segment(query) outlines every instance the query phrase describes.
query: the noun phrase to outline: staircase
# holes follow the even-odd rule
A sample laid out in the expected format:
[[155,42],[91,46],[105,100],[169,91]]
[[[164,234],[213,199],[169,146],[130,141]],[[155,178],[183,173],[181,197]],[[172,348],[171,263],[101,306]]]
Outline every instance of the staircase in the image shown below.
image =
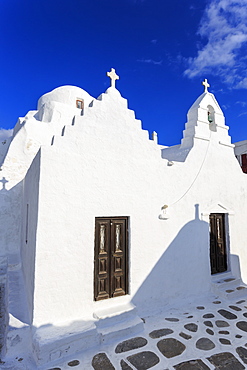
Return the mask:
[[111,310],[103,310],[93,314],[96,319],[97,319],[96,324],[97,330],[99,334],[101,339],[101,343],[108,343],[114,340],[119,339],[125,336],[134,335],[144,330],[144,326],[143,321],[137,314],[136,307],[132,304],[127,304],[127,305],[116,307]]
[[219,274],[215,275],[217,276],[213,276],[212,283],[212,289],[213,293],[222,298],[231,300],[246,297],[247,299],[247,285],[243,283],[242,279],[237,277],[233,276],[231,272],[227,272],[229,273]]

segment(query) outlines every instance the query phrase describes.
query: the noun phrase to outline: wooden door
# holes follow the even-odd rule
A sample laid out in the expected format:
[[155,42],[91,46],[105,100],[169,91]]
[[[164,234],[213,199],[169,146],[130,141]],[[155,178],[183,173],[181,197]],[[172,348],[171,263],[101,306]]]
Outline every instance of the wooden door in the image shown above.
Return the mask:
[[241,156],[241,160],[242,164],[241,166],[244,173],[247,173],[247,154],[243,154]]
[[94,273],[94,296],[95,300],[100,300],[123,295],[127,294],[128,290],[128,217],[113,217],[111,218],[96,218],[95,223],[95,250]]
[[226,249],[225,226],[225,214],[216,213],[214,214],[210,214],[210,254],[211,270],[211,274],[221,273],[227,271],[227,256]]

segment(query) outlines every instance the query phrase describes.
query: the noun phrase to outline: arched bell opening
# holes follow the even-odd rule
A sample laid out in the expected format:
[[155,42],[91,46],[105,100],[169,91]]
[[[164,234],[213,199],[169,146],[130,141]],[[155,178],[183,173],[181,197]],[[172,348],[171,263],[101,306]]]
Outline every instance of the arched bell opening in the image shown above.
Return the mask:
[[207,110],[207,118],[209,123],[209,127],[211,131],[215,131],[215,132],[217,131],[216,126],[215,117],[215,113],[214,108],[210,105],[208,105]]

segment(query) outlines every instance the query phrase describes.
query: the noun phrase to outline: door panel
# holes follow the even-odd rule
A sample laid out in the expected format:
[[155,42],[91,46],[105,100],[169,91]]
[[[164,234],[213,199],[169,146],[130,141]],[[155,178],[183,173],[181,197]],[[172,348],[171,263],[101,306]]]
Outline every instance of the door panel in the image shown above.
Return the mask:
[[127,276],[126,265],[126,256],[127,250],[126,245],[127,219],[113,219],[112,222],[112,263],[112,268],[111,272],[112,280],[112,293],[113,297],[127,294],[126,293],[126,280]]
[[127,261],[128,255],[127,257],[128,248],[127,244],[128,238],[128,218],[126,217],[114,218],[96,218],[95,235],[95,300],[105,299],[127,294],[127,285],[128,273],[127,268],[128,266]]
[[95,227],[95,300],[99,300],[109,298],[110,294],[110,286],[109,275],[110,265],[109,261],[110,255],[110,248],[109,250],[110,242],[110,220],[96,220]]

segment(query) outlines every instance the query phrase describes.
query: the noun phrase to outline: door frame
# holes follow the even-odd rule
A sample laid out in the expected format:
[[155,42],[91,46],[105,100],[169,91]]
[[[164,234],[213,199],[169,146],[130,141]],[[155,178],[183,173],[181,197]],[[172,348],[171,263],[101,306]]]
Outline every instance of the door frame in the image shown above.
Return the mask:
[[[210,248],[210,263],[211,275],[213,275],[225,273],[229,270],[228,267],[228,260],[229,262],[228,253],[226,233],[226,215],[228,214],[222,213],[211,213],[209,216],[209,232],[210,236],[209,240]],[[220,239],[221,240],[222,240],[221,244],[223,245],[224,251],[223,261],[222,266],[225,269],[222,271],[220,271],[221,267],[221,264],[219,263],[220,257],[220,248],[218,247]],[[212,257],[212,255],[211,248],[213,247],[213,243],[211,241],[213,237],[215,237],[216,241],[215,252],[214,260]],[[216,272],[212,271],[213,267],[212,265],[212,261],[214,261],[216,266]],[[217,234],[218,232],[218,236],[214,236],[214,235],[213,231]],[[219,225],[217,227],[218,221],[219,220],[221,220]],[[214,230],[210,229],[214,226]],[[211,223],[211,219],[212,217],[212,221]]]
[[[202,212],[201,215],[201,220],[207,222],[208,224],[208,245],[209,266],[210,276],[213,278],[219,276],[219,274],[229,273],[232,269],[231,265],[230,250],[230,230],[231,220],[232,218],[235,214],[235,212],[220,202],[216,202],[216,203],[207,209]],[[225,215],[225,241],[226,245],[227,265],[227,269],[226,271],[221,273],[211,274],[210,250],[210,221],[209,216],[214,213],[224,213]]]
[[[129,244],[130,246],[129,237],[129,216],[99,216],[95,217],[94,238],[94,297],[94,301],[105,300],[111,298],[115,298],[119,296],[124,296],[129,294]],[[108,271],[108,277],[106,278],[109,282],[109,294],[100,296],[100,294],[97,286],[99,273],[98,268],[98,248],[97,244],[98,238],[96,234],[96,224],[97,220],[107,221],[106,222],[118,220],[124,220],[126,227],[124,231],[125,249],[124,265],[125,269],[124,272],[125,290],[125,294],[119,294],[112,289],[113,285],[113,280],[114,272],[113,274],[115,258],[116,250],[114,253],[114,240],[113,231],[114,223],[110,224],[109,236],[108,238],[109,242],[108,263],[107,261]]]

